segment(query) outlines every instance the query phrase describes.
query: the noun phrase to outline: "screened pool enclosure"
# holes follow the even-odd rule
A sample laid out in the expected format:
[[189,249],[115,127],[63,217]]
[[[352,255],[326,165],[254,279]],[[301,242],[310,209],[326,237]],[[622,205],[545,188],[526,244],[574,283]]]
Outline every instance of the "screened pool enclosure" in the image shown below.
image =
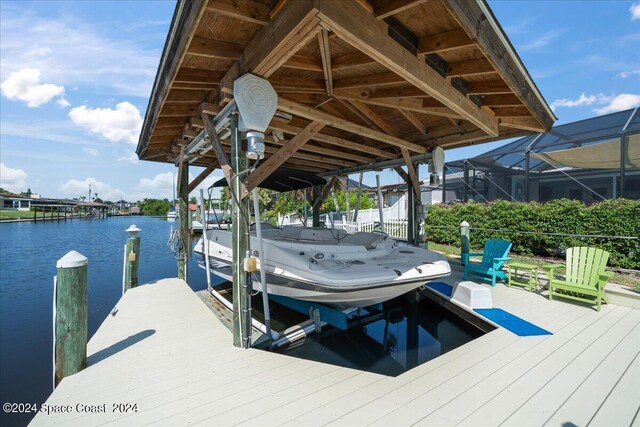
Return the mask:
[[550,131],[524,137],[504,146],[470,159],[447,163],[444,178],[443,202],[466,201],[472,200],[482,202],[500,199],[515,201],[546,201],[562,198],[576,199],[588,203],[619,197],[640,200],[640,110],[636,108],[553,127]]

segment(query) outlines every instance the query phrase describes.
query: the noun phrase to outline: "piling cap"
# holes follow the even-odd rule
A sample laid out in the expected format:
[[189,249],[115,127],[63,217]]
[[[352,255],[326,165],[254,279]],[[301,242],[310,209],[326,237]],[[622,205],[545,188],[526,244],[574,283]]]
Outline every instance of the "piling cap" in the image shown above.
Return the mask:
[[56,268],[71,268],[84,266],[88,265],[88,259],[83,255],[76,251],[72,250],[58,260],[56,264]]
[[129,233],[130,233],[131,236],[134,237],[141,231],[135,224],[133,224],[126,230],[125,231]]
[[470,224],[466,221],[463,221],[460,223],[460,227],[469,227]]

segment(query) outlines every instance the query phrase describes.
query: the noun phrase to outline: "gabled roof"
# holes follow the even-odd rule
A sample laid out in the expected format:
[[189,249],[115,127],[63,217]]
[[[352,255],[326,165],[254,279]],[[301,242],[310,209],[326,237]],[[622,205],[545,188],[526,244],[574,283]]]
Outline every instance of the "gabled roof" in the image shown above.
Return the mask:
[[[300,148],[285,158],[283,165],[320,173],[325,173],[430,152],[435,146],[454,147],[549,129],[555,118],[484,0],[410,0],[401,2],[381,0],[190,0],[180,0],[177,5],[152,92],[137,150],[140,159],[174,163],[182,145],[187,145],[204,129],[203,117],[214,116],[232,99],[233,80],[248,72],[268,79],[279,95],[278,112],[267,131],[284,132],[285,141],[267,136],[267,160],[294,139]],[[188,154],[191,164],[216,168],[217,158],[213,150],[206,149]],[[222,143],[228,155],[229,142],[223,138]]]

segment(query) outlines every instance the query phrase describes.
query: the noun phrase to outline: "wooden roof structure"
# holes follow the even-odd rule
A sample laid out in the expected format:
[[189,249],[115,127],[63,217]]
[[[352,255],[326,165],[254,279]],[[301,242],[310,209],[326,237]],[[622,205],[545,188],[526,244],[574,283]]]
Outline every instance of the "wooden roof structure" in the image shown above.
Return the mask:
[[[412,155],[429,153],[435,146],[449,148],[550,129],[555,118],[484,0],[179,0],[161,59],[137,149],[139,159],[175,163],[181,148],[188,145],[205,127],[208,118],[216,115],[232,98],[234,80],[248,71],[269,80],[278,94],[278,111],[266,133],[266,157],[261,168],[284,166],[325,174],[382,161],[410,159]],[[204,166],[207,174],[220,166],[220,150],[210,149],[189,158],[191,165]],[[230,142],[222,139],[220,148],[229,156]],[[272,130],[284,133],[284,139],[273,138]]]

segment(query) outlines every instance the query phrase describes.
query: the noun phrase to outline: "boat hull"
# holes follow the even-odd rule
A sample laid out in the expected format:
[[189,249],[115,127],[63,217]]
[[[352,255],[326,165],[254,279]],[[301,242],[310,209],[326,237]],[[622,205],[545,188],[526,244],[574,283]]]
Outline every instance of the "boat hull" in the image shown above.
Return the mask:
[[[316,242],[289,240],[264,240],[265,247],[266,277],[268,293],[342,308],[363,307],[380,303],[411,291],[429,281],[450,275],[450,266],[443,256],[434,252],[400,243],[385,237],[369,248],[344,242],[348,240],[343,236],[338,245],[325,241]],[[232,255],[229,242],[230,232],[221,230],[208,230],[207,234],[209,239],[209,258],[212,272],[227,280],[232,280]],[[203,239],[194,248],[200,267],[205,268]],[[257,270],[252,276],[254,290],[260,290],[260,274]],[[252,253],[258,258],[257,250]]]

